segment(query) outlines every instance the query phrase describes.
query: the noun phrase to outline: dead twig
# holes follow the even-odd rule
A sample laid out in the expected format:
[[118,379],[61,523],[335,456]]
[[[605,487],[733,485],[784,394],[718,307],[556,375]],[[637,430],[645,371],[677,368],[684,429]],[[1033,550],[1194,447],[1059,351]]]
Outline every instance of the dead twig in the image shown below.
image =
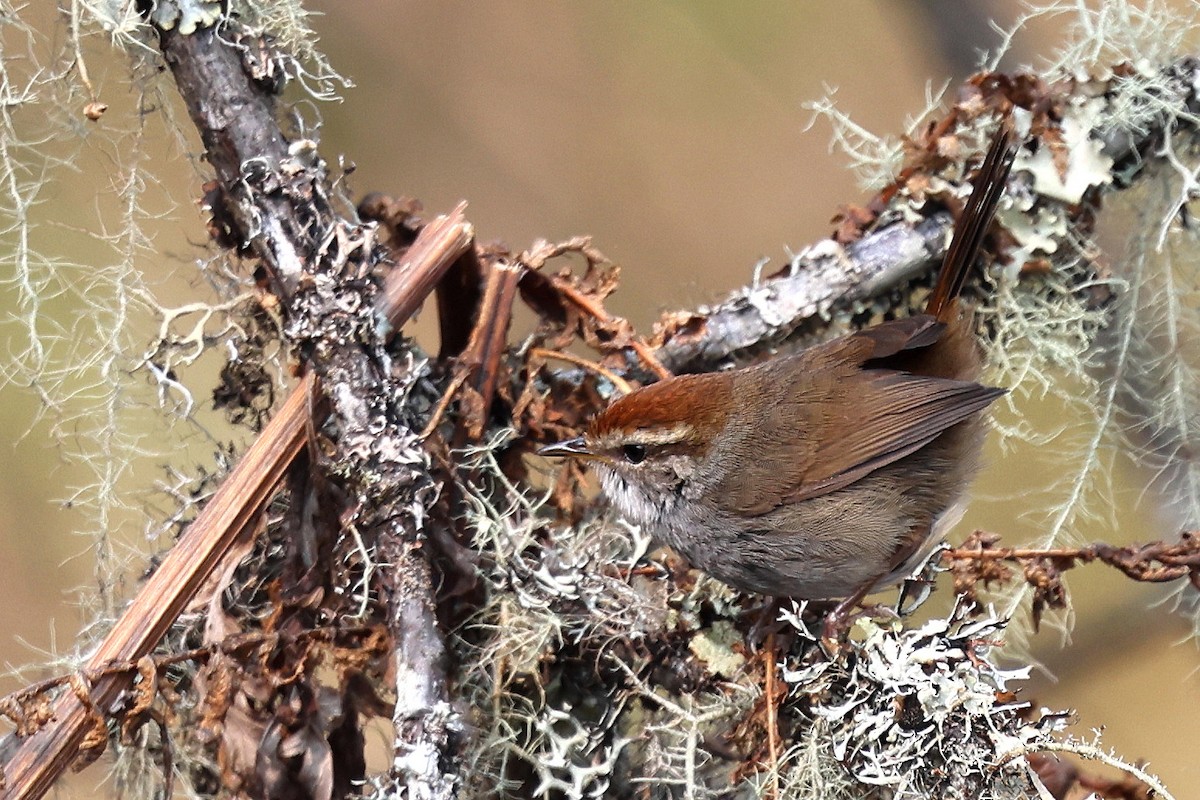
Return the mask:
[[434,408],[426,424],[418,436],[422,440],[426,440],[434,433],[442,421],[446,412],[469,376],[467,371],[461,369],[456,371]]
[[377,313],[395,328],[399,327],[417,311],[445,274],[456,262],[470,251],[474,240],[474,227],[465,221],[466,202],[461,202],[447,215],[437,217],[425,227],[394,270],[389,273],[376,302]]
[[[257,519],[292,460],[304,446],[309,376],[291,395],[150,578],[85,665],[85,671],[99,671],[112,662],[135,662],[156,644],[245,527],[257,525]],[[87,704],[70,692],[62,696],[54,706],[53,722],[22,742],[5,768],[8,786],[6,798],[40,797],[73,761],[91,727]],[[90,706],[107,709],[130,683],[128,674],[104,674],[90,688]]]
[[[216,654],[242,655],[265,645],[275,647],[285,636],[279,632],[256,632],[232,636],[221,642],[170,654],[147,655],[135,660],[113,661],[101,666],[42,680],[0,697],[0,716],[6,717],[18,726],[18,733],[23,736],[31,734],[45,723],[49,707],[40,701],[50,691],[80,679],[87,685],[92,685],[106,677],[138,674],[144,678],[149,674],[148,663],[158,675],[166,667],[183,663],[204,663]],[[384,632],[384,627],[377,625],[353,627],[324,626],[286,635],[292,641],[332,642],[378,635]],[[37,727],[27,727],[31,722]]]
[[776,634],[772,631],[768,636],[764,648],[765,682],[765,706],[766,726],[770,764],[771,788],[770,797],[775,800],[780,797],[779,769],[780,771],[779,753],[778,708],[776,700]]
[[611,382],[622,394],[629,394],[634,388],[624,378],[596,363],[570,353],[550,350],[543,348],[530,348],[529,353],[530,358],[551,359],[558,360],[569,363],[596,374]]
[[985,586],[1014,579],[1014,572],[1007,564],[1012,563],[1021,567],[1023,579],[1034,588],[1032,611],[1036,628],[1046,608],[1061,609],[1067,606],[1067,593],[1062,573],[1081,565],[1100,561],[1136,581],[1157,583],[1188,579],[1192,586],[1200,591],[1200,537],[1194,532],[1183,532],[1179,541],[1173,543],[1158,541],[1141,545],[1117,546],[1099,543],[1077,548],[1011,548],[995,547],[1000,540],[999,534],[976,530],[960,547],[945,550],[941,557],[954,576],[956,593],[974,598],[980,583]]
[[[622,320],[607,313],[604,308],[576,290],[563,280],[555,278],[551,281],[564,298],[573,303],[586,313],[602,324],[609,325]],[[634,337],[628,345],[634,350],[645,366],[653,372],[661,379],[671,377],[671,373],[659,360],[652,349],[639,337]]]
[[486,426],[487,413],[495,394],[501,362],[505,351],[513,304],[523,268],[500,262],[490,266],[479,307],[479,315],[470,332],[467,343],[455,365],[452,377],[420,434],[422,440],[428,439],[440,424],[454,399],[460,398],[459,430],[463,432],[454,445],[461,446],[466,439],[477,440]]
[[480,313],[463,354],[462,362],[469,372],[469,381],[477,413],[471,414],[461,429],[469,440],[479,440],[486,425],[487,415],[494,399],[501,362],[504,355],[518,284],[525,267],[501,261],[490,266],[480,306]]
[[435,295],[439,327],[439,340],[438,361],[445,361],[460,356],[467,347],[483,300],[486,275],[484,264],[486,260],[478,248],[474,248],[455,263],[439,283]]
[[577,237],[555,244],[540,240],[520,256],[519,261],[529,269],[527,286],[523,286],[536,311],[548,316],[544,307],[547,293],[555,295],[559,303],[567,304],[595,322],[595,327],[590,330],[585,326],[583,332],[595,336],[594,345],[605,345],[610,349],[630,348],[648,369],[661,379],[671,376],[671,372],[665,367],[647,342],[635,334],[628,321],[608,313],[600,300],[616,288],[616,271],[614,267],[592,291],[583,291],[565,274],[550,276],[543,275],[540,271],[550,259],[573,253],[583,255],[588,265],[588,273],[585,279],[600,271],[601,265],[612,265],[601,252],[592,246],[590,237]]

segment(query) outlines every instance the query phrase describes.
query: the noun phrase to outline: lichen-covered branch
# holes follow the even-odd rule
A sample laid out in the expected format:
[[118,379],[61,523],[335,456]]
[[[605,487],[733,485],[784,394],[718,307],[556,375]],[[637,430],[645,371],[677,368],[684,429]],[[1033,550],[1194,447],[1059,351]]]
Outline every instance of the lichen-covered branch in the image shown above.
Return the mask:
[[[242,55],[259,46],[254,36],[244,35],[238,27],[213,25],[184,34],[177,28],[159,29],[160,45],[216,175],[223,201],[218,218],[231,220],[235,247],[249,246],[271,267],[281,287],[293,290],[319,242],[313,241],[303,209],[278,189],[281,172],[305,174],[305,166],[316,166],[306,142],[289,143],[280,130],[276,116],[275,93],[266,79],[256,83],[248,72],[252,63]],[[318,174],[311,174],[309,180],[324,178]]]
[[395,639],[395,671],[407,679],[397,702],[397,752],[393,777],[415,797],[449,797],[456,783],[450,734],[454,726],[427,556],[422,549],[423,527],[438,488],[428,471],[428,459],[412,429],[416,422],[405,401],[422,374],[422,359],[408,348],[389,349],[390,325],[406,320],[433,289],[442,273],[420,268],[429,262],[448,267],[470,243],[470,229],[458,217],[436,223],[453,236],[420,236],[382,293],[373,273],[389,253],[374,236],[374,228],[339,215],[323,166],[310,141],[284,144],[268,94],[239,58],[241,33],[231,24],[220,35],[212,28],[191,35],[165,34],[162,47],[217,170],[232,218],[239,221],[238,232],[271,267],[288,306],[287,335],[308,359],[330,408],[330,418],[320,432],[317,449],[326,455],[321,465],[344,489],[343,527],[354,531],[388,568],[382,595]]
[[823,327],[834,310],[848,310],[903,286],[937,267],[948,243],[952,219],[940,206],[957,201],[932,171],[949,160],[940,154],[957,149],[976,126],[971,117],[985,107],[1016,104],[1016,119],[1026,122],[1036,145],[1021,155],[1011,191],[1014,209],[1001,215],[1010,230],[1007,274],[1039,271],[1052,254],[1073,251],[1073,240],[1091,233],[1104,187],[1126,188],[1155,160],[1155,153],[1173,132],[1190,125],[1194,136],[1200,115],[1200,59],[1185,58],[1146,77],[1119,71],[1106,80],[1066,79],[1050,84],[1032,75],[981,74],[960,93],[963,98],[943,119],[931,121],[911,145],[909,166],[865,208],[852,210],[835,236],[801,249],[779,276],[732,291],[724,300],[693,312],[668,312],[660,322],[659,357],[676,372],[710,368],[736,355],[777,343],[804,326]]
[[713,367],[737,355],[781,342],[806,322],[822,327],[834,308],[851,308],[855,302],[870,301],[934,269],[944,252],[953,222],[951,214],[939,210],[926,219],[899,221],[866,234],[857,241],[844,246],[831,239],[807,247],[791,261],[783,275],[735,291],[717,305],[702,308],[693,313],[679,312],[667,315],[662,324],[667,332],[658,348],[661,359],[675,371],[693,371]]

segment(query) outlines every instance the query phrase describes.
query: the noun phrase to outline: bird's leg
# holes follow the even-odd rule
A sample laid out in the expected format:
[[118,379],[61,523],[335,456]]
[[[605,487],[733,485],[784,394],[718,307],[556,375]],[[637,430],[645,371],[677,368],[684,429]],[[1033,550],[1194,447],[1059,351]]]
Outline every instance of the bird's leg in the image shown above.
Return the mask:
[[[840,602],[826,618],[823,628],[823,639],[830,642],[840,641],[841,637],[861,614],[852,614],[853,609],[873,590],[890,583],[895,574],[911,560],[920,555],[928,543],[941,541],[940,534],[936,539],[932,525],[917,528],[896,554],[888,570],[871,580],[866,582],[850,596]],[[878,605],[863,608],[862,613],[886,617],[893,620],[899,619],[907,593],[907,580],[902,590],[897,608],[893,609]],[[951,509],[950,525],[961,517],[961,510],[956,512]],[[928,582],[926,590],[911,607],[919,606],[928,593]]]
[[852,610],[864,599],[873,582],[869,582],[862,586],[852,594],[843,600],[826,616],[822,631],[822,639],[828,642],[838,642],[847,631],[854,620],[851,614]]
[[882,616],[891,619],[899,619],[899,615],[892,609],[882,605],[864,606],[859,613],[851,613],[870,592],[878,580],[873,580],[863,584],[859,589],[843,600],[826,616],[822,631],[823,640],[834,643],[839,642],[855,621],[862,616],[867,615]]
[[774,597],[766,597],[761,605],[744,613],[752,615],[753,621],[749,630],[746,635],[747,644],[754,650],[758,650],[765,645],[773,636],[781,631],[784,626],[777,620],[783,599]]

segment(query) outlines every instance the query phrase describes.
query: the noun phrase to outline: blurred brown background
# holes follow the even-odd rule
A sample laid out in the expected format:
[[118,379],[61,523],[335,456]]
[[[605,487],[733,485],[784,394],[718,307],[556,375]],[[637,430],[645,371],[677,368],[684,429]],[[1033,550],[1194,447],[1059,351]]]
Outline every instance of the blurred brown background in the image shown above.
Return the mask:
[[[869,131],[895,135],[925,104],[927,85],[955,84],[974,70],[976,51],[999,43],[987,19],[1009,24],[1018,11],[1016,2],[984,2],[741,4],[714,2],[617,4],[419,2],[390,4],[344,0],[313,4],[325,15],[313,20],[333,65],[356,82],[342,103],[301,107],[307,126],[319,120],[323,154],[332,161],[341,154],[358,166],[349,183],[355,194],[378,191],[417,196],[433,214],[465,198],[480,236],[521,248],[535,239],[592,234],[598,247],[623,266],[624,283],[611,308],[646,329],[663,309],[695,306],[747,281],[760,257],[780,265],[788,253],[826,235],[839,204],[863,199],[842,156],[828,153],[828,123],[805,130],[810,114],[801,107],[836,86],[838,104]],[[1164,609],[1149,607],[1163,592],[1090,569],[1074,578],[1078,616],[1072,646],[1063,650],[1053,632],[1039,636],[1036,653],[1059,682],[1038,676],[1024,694],[1042,705],[1079,710],[1079,731],[1105,726],[1105,743],[1128,758],[1145,758],[1180,798],[1200,792],[1200,681],[1195,643],[1173,644],[1188,628]],[[10,452],[0,463],[0,660],[13,665],[42,661],[45,650],[68,649],[82,621],[73,590],[92,583],[87,541],[68,534],[85,523],[55,505],[70,493],[75,468],[62,463],[34,421],[37,401],[9,385],[0,396],[0,441]],[[181,302],[193,286],[182,267],[203,235],[202,221],[188,201],[199,192],[194,170],[164,163],[162,177],[179,205],[173,219],[153,226],[159,248],[176,260],[146,260],[145,270],[162,270],[163,291]],[[1001,499],[982,504],[968,521],[1018,538],[1040,529],[1045,519],[1018,494],[1053,475],[1034,475],[1017,459],[995,452],[979,494]],[[53,221],[88,216],[106,187],[81,178],[72,188],[55,187],[40,213]],[[1019,38],[1008,67],[1050,55],[1059,32],[1050,24]],[[1127,541],[1163,534],[1135,526],[1142,513],[1131,507],[1117,530],[1082,531],[1081,537]],[[110,57],[107,69],[95,66],[104,99],[120,113],[122,65]],[[138,474],[152,480],[157,466],[148,463]],[[146,544],[134,530],[127,540],[140,549]],[[0,692],[20,684],[4,679]]]

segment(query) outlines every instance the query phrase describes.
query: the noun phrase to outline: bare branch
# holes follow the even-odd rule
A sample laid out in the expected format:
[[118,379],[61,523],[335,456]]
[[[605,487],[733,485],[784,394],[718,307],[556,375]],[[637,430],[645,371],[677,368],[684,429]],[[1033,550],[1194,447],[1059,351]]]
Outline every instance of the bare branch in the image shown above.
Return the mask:
[[74,693],[67,693],[55,704],[52,723],[23,741],[4,768],[7,784],[5,798],[40,798],[73,761],[91,726],[89,708],[108,708],[129,684],[131,676],[121,673],[112,674],[103,672],[111,663],[135,661],[154,647],[216,564],[246,526],[258,526],[257,518],[294,457],[304,447],[311,377],[292,395],[241,460],[183,537],[159,566],[87,662],[86,670],[103,674],[89,689],[87,705]]

